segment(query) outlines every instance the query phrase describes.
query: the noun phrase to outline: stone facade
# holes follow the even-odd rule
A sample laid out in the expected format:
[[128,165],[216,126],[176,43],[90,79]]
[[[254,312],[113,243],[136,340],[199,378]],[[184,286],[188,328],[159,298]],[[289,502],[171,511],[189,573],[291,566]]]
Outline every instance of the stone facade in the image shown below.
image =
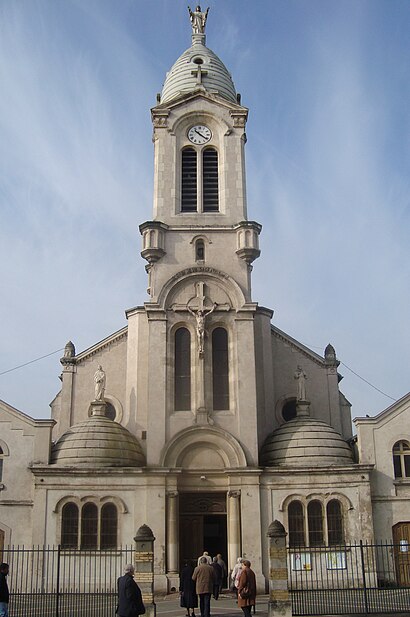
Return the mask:
[[[205,45],[205,34],[193,35],[193,43],[168,75],[163,95],[152,112],[155,167],[153,217],[141,225],[142,256],[147,262],[149,301],[127,311],[128,326],[78,354],[70,341],[62,359],[62,387],[52,403],[52,420],[36,421],[2,403],[0,421],[0,442],[3,470],[0,497],[0,532],[6,544],[67,544],[65,517],[68,507],[79,516],[78,548],[82,548],[81,520],[87,505],[99,520],[95,542],[98,549],[104,547],[104,511],[115,512],[115,544],[131,542],[137,528],[147,523],[155,535],[155,590],[165,591],[176,587],[182,558],[195,558],[205,550],[222,553],[231,570],[239,555],[250,559],[261,591],[270,575],[267,530],[274,520],[290,530],[289,504],[298,502],[308,543],[308,505],[314,502],[324,516],[323,544],[330,539],[326,516],[328,505],[336,503],[341,533],[345,541],[374,539],[373,520],[379,537],[399,520],[404,520],[408,489],[405,481],[396,482],[385,474],[391,470],[392,443],[410,437],[400,431],[410,407],[408,399],[373,419],[358,419],[357,459],[352,459],[350,405],[339,389],[340,374],[334,349],[329,345],[321,357],[271,324],[273,310],[258,306],[251,294],[252,262],[259,257],[260,225],[247,216],[244,151],[247,109],[240,104],[228,71]],[[101,364],[107,377],[103,401],[94,401],[94,373]],[[299,400],[295,374],[298,370],[307,376],[305,400]],[[184,195],[191,190],[195,175],[195,203],[184,207]],[[271,455],[286,432],[289,448],[282,443],[280,458]],[[202,144],[189,139],[190,130],[197,134]],[[125,442],[134,453],[125,455]]]

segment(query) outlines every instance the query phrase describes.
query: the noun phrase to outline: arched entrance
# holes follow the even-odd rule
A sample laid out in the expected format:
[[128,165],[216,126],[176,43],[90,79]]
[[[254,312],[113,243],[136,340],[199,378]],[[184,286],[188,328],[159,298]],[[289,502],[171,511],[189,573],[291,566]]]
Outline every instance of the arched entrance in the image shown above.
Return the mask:
[[187,560],[196,560],[205,550],[213,557],[220,552],[226,561],[227,549],[227,521],[226,492],[204,493],[187,493],[180,493],[179,537],[180,541],[180,567]]

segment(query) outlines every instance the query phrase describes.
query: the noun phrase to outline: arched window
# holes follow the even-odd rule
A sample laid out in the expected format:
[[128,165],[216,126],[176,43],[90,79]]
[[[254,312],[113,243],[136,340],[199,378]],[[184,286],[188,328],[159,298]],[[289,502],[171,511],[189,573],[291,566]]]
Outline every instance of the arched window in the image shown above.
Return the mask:
[[195,244],[195,260],[198,261],[204,261],[205,259],[205,249],[204,242],[202,239],[198,239]]
[[296,416],[296,398],[287,401],[284,405],[282,409],[282,417],[285,422],[287,422],[295,418]]
[[101,532],[100,547],[101,549],[116,548],[117,544],[117,528],[118,520],[117,509],[115,505],[111,503],[105,503],[101,509]]
[[64,505],[62,509],[61,534],[61,544],[62,548],[78,548],[79,511],[77,505],[71,502]]
[[195,149],[191,148],[185,148],[182,152],[182,171],[181,194],[181,212],[193,212],[197,211],[197,153]]
[[174,374],[174,406],[175,410],[191,410],[191,339],[189,330],[182,327],[175,332],[175,351]]
[[334,500],[329,501],[326,507],[327,522],[328,532],[328,543],[330,546],[339,545],[344,542],[343,521],[342,516],[341,505],[338,500],[332,499]]
[[395,443],[393,447],[393,458],[394,474],[395,478],[401,478],[410,477],[410,447],[407,441],[402,440]]
[[229,369],[228,346],[228,333],[224,328],[218,327],[213,330],[212,335],[212,367],[213,389],[213,410],[229,410]]
[[203,189],[203,212],[218,211],[219,209],[218,182],[218,152],[213,148],[207,148],[203,151],[202,158],[202,167]]
[[289,545],[292,547],[301,547],[305,545],[304,520],[303,507],[301,501],[292,501],[288,507],[288,516],[289,538]]
[[318,500],[314,500],[309,503],[307,509],[308,519],[309,541],[309,546],[318,546],[323,545],[323,515],[322,504]]
[[98,507],[93,503],[88,503],[83,506],[81,513],[81,549],[92,549],[97,548],[98,544]]

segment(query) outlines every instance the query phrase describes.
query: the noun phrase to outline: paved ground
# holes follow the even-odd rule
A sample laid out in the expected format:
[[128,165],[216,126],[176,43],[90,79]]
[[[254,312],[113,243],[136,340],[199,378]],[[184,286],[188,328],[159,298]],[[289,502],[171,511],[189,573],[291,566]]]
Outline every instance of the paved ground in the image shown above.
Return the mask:
[[[221,594],[217,602],[211,598],[211,617],[239,617],[243,616],[243,611],[237,605],[237,600],[230,594]],[[179,594],[172,594],[162,598],[155,598],[157,615],[168,617],[185,617],[186,609],[179,606]],[[256,614],[259,617],[266,617],[268,606],[268,595],[262,595],[257,597]],[[200,613],[199,608],[195,610],[196,617],[200,617]]]

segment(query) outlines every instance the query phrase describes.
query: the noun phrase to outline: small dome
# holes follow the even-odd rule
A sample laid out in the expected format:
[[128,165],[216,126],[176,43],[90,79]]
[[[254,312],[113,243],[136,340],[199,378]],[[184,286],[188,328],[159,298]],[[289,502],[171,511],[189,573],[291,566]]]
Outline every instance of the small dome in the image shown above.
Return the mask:
[[53,447],[51,455],[51,463],[70,466],[77,466],[88,465],[106,467],[131,466],[140,467],[145,465],[145,457],[139,442],[129,431],[119,424],[104,416],[92,416],[85,421],[72,426],[61,437]]
[[325,422],[306,416],[299,416],[281,426],[268,436],[262,447],[260,455],[260,466],[329,466],[353,464],[352,452],[344,439],[338,432]]
[[167,74],[163,87],[161,97],[161,104],[166,103],[181,95],[187,94],[201,88],[208,92],[216,93],[230,101],[236,103],[236,91],[230,74],[218,56],[211,50],[205,46],[205,35],[192,35],[193,44],[178,59]]

